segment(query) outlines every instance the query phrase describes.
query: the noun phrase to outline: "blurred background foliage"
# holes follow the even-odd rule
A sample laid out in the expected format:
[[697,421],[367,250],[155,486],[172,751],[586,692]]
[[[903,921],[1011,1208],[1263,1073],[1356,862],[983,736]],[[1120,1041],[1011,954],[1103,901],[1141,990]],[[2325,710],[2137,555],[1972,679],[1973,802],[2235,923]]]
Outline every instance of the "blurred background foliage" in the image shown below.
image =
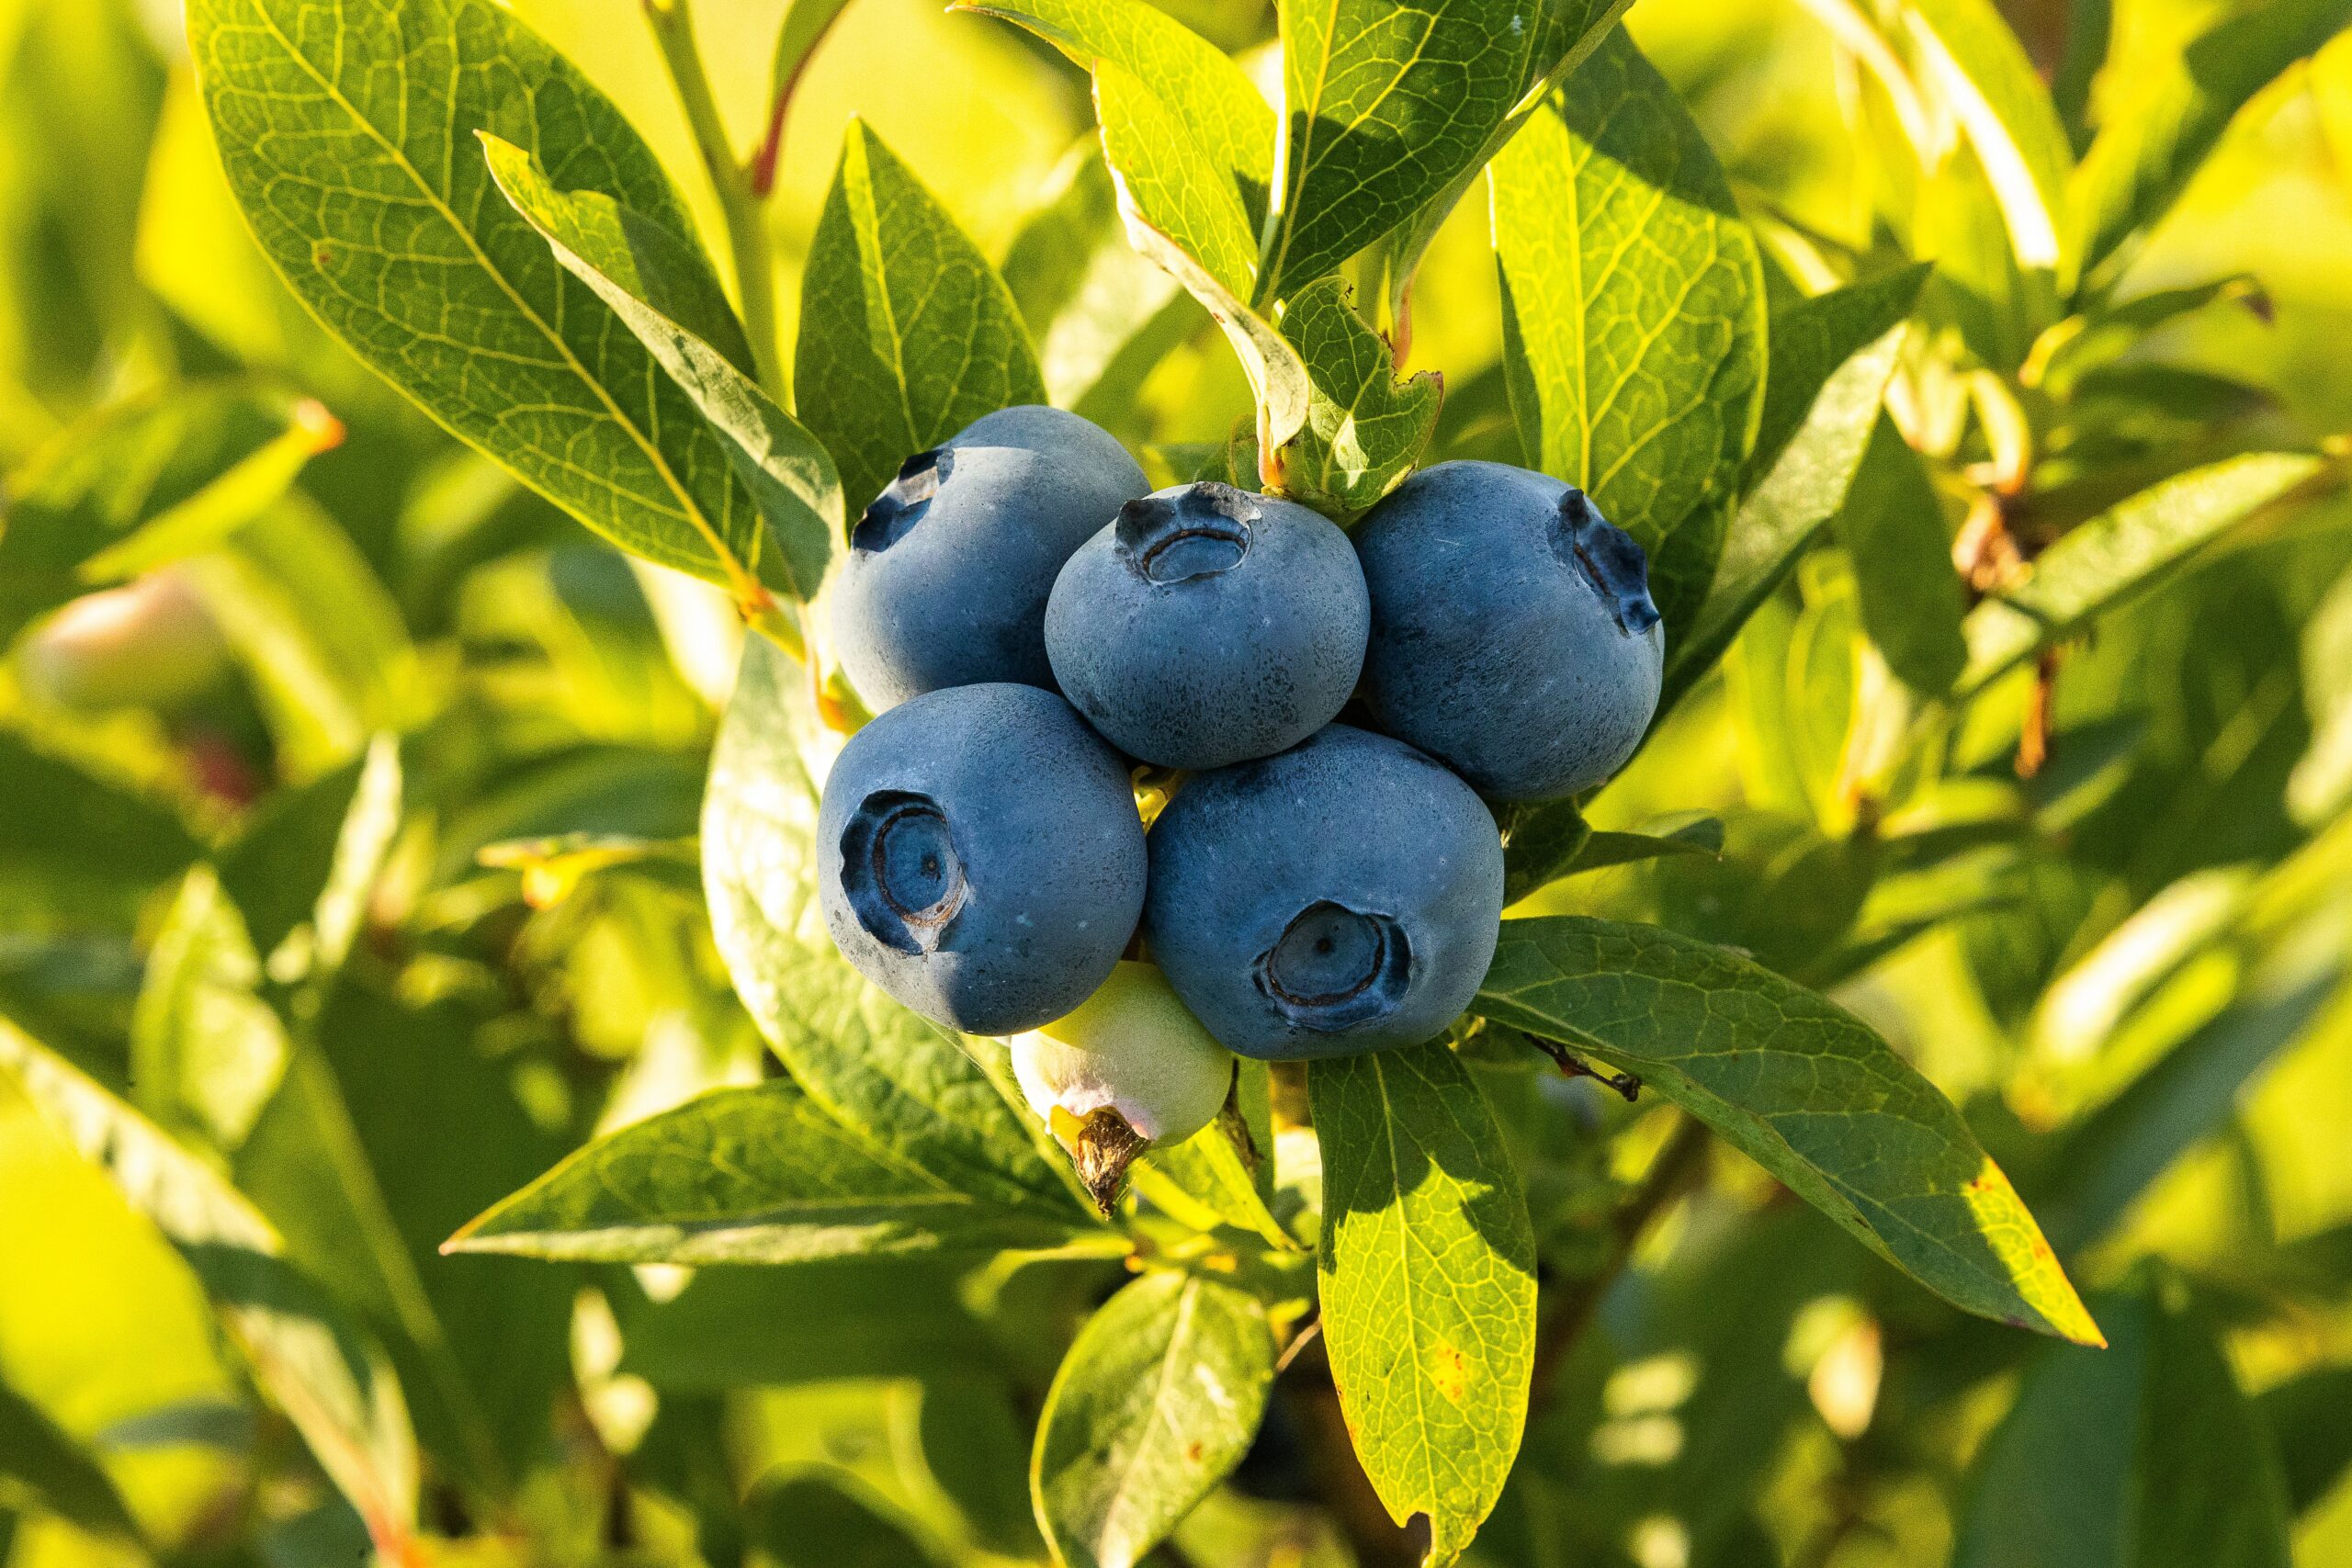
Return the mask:
[[[428,424],[304,316],[250,242],[216,164],[170,0],[0,0],[0,1547],[9,1568],[127,1562],[344,1563],[392,1539],[415,1561],[847,1564],[1042,1561],[1025,1485],[1029,1430],[1058,1356],[1115,1262],[837,1263],[786,1270],[586,1268],[438,1253],[450,1232],[596,1132],[772,1069],[713,955],[691,848],[707,750],[741,633],[711,592],[619,556]],[[1596,871],[1548,887],[1533,907],[1653,919],[1747,949],[1860,1010],[1956,1100],[2018,1181],[2115,1345],[2104,1355],[2034,1342],[1939,1306],[1728,1156],[1686,1174],[1621,1275],[1607,1216],[1652,1168],[1673,1118],[1498,1057],[1480,1069],[1528,1179],[1548,1278],[1593,1295],[1476,1560],[1500,1564],[2271,1563],[2352,1563],[2352,513],[2336,498],[2237,530],[2044,671],[2015,671],[1969,705],[1933,778],[1875,778],[1873,734],[1949,654],[1904,594],[1947,595],[1940,549],[1889,562],[1872,507],[1959,529],[2017,407],[2039,441],[2013,530],[2066,525],[2135,485],[2229,451],[2312,446],[2352,428],[2352,41],[2340,38],[2252,96],[2177,207],[2121,258],[2115,299],[2251,276],[2059,375],[2029,360],[2047,315],[1966,167],[1923,189],[1856,60],[1831,41],[1840,0],[1640,0],[1626,26],[1688,97],[1793,294],[1922,257],[1939,262],[1849,512],[1589,815],[1604,829],[1704,810],[1724,823],[1724,852]],[[1032,217],[1098,174],[1083,73],[1014,29],[915,0],[854,0],[793,99],[772,219],[786,312],[846,118],[866,118],[992,257],[1054,244]],[[1369,1551],[1328,1402],[1284,1392],[1244,1466],[1179,1533],[1171,1562],[1339,1564]],[[1483,200],[1453,218],[1420,273],[1410,363],[1445,375],[1444,452],[1515,457]],[[645,131],[712,235],[719,216],[634,0],[514,0]],[[1087,408],[1140,448],[1225,440],[1250,392],[1206,319],[1182,301],[1133,384]],[[2234,7],[2213,0],[2120,0],[2104,71],[2068,60],[2066,5],[2018,0],[2010,19],[2096,125]],[[703,49],[737,146],[758,141],[782,0],[698,0]],[[169,519],[201,547],[93,577],[43,553],[44,531]],[[1274,18],[1251,0],[1170,0],[1187,23],[1263,67]],[[377,1381],[311,1378],[318,1324],[364,1324]],[[219,1240],[249,1238],[288,1275],[222,1268]]]

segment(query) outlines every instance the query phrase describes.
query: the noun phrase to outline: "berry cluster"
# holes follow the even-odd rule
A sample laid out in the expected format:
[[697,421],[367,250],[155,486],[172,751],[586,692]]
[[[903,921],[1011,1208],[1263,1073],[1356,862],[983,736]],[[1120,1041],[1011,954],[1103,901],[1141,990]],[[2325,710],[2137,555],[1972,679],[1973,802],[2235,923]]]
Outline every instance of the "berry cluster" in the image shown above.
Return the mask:
[[[1659,696],[1662,636],[1641,548],[1576,490],[1538,473],[1484,462],[1446,462],[1408,478],[1349,533],[1304,505],[1206,480],[1156,491],[1114,437],[1076,415],[1031,406],[996,412],[907,463],[858,522],[832,603],[832,637],[860,696],[881,710],[844,748],[825,787],[819,825],[823,908],[835,942],[862,973],[924,1017],[968,1033],[1012,1036],[1023,1088],[1066,1138],[1086,1124],[1154,1141],[1188,1136],[1217,1113],[1233,1052],[1267,1060],[1319,1057],[1416,1043],[1442,1032],[1471,1001],[1493,953],[1504,898],[1503,850],[1487,801],[1538,801],[1592,787],[1623,765],[1639,742]],[[1172,796],[1147,833],[1131,767]],[[1150,964],[1120,962],[1138,935]],[[1363,723],[1337,722],[1354,701]]]

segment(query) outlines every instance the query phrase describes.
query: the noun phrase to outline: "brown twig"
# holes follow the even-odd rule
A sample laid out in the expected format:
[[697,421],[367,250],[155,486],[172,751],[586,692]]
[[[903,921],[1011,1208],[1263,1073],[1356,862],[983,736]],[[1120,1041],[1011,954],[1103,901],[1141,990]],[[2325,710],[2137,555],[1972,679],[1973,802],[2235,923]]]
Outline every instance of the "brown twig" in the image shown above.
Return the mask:
[[1589,1077],[1618,1094],[1630,1104],[1636,1101],[1644,1082],[1639,1077],[1629,1072],[1609,1072],[1594,1067],[1559,1041],[1532,1034],[1527,1037],[1532,1043],[1553,1060],[1566,1077]]
[[1595,1273],[1568,1286],[1539,1320],[1531,1388],[1531,1408],[1539,1408],[1547,1401],[1559,1370],[1589,1325],[1606,1292],[1627,1266],[1645,1229],[1699,1172],[1710,1135],[1704,1124],[1687,1115],[1658,1152],[1638,1189],[1617,1212],[1611,1225],[1613,1243],[1609,1256]]

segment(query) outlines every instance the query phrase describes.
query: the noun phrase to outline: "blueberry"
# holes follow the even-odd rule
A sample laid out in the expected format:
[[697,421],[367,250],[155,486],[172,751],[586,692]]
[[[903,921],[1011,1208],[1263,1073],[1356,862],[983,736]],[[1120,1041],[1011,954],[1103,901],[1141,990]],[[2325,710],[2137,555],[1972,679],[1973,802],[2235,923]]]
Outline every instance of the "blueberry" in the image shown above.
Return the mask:
[[1101,988],[1070,1014],[1012,1039],[1012,1064],[1027,1101],[1072,1155],[1081,1177],[1106,1210],[1133,1158],[1148,1145],[1179,1143],[1210,1124],[1224,1107],[1234,1076],[1234,1056],[1186,1010],[1158,969],[1145,963],[1121,962]]
[[1064,565],[1048,604],[1045,636],[1055,675],[1068,697],[1106,738],[1132,756],[1170,768],[1207,769],[1271,754],[1298,743],[1332,719],[1355,688],[1369,626],[1369,604],[1360,568],[1345,534],[1325,517],[1298,504],[1204,480],[1131,501]]
[[861,697],[877,711],[930,690],[993,682],[1013,682],[1054,689],[1042,631],[1046,606],[1056,575],[1073,551],[1148,485],[1136,463],[1109,434],[1073,413],[1026,405],[987,415],[934,449],[911,456],[852,530],[851,547],[831,597],[831,624],[837,652]]
[[1232,1051],[1267,1060],[1352,1054],[1428,1041],[1454,1021],[1475,995],[1494,953],[1503,899],[1503,859],[1495,821],[1473,790],[1439,764],[1396,739],[1335,724],[1288,752],[1193,777],[1160,815],[1149,834],[1150,880],[1143,925],[1149,953],[1188,1007]]
[[1664,633],[1647,589],[1645,557],[1639,544],[1604,520],[1583,493],[1543,474],[1487,462],[1456,460],[1416,473],[1364,516],[1354,536],[1374,607],[1363,691],[1379,726],[1446,762],[1485,795],[1513,801],[1554,798],[1600,784],[1628,761],[1646,730],[1660,693]]
[[936,1022],[973,1034],[1003,1035],[1035,1027],[1071,1012],[1109,976],[1136,926],[1148,869],[1143,830],[1123,763],[1060,697],[1028,685],[989,682],[916,696],[865,725],[845,745],[826,783],[818,820],[821,905],[835,943],[861,972],[906,1006]]

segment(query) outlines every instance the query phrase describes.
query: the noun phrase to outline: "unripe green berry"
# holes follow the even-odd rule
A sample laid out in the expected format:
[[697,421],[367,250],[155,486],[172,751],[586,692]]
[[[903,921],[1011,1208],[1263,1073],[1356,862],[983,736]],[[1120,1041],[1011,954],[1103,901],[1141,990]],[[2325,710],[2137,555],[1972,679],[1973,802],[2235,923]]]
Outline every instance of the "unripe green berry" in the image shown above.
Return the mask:
[[1080,1007],[1059,1020],[1011,1040],[1012,1064],[1026,1100],[1070,1153],[1096,1201],[1107,1211],[1129,1164],[1148,1145],[1179,1143],[1212,1123],[1225,1105],[1233,1079],[1234,1057],[1190,1014],[1155,965],[1122,960],[1107,981]]

